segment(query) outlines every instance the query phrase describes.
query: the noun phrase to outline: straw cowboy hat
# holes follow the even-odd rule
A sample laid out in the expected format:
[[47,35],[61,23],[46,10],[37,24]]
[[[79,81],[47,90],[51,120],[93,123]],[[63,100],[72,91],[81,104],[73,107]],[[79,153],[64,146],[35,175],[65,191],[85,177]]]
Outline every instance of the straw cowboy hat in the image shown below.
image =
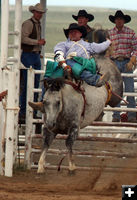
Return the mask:
[[29,11],[33,13],[33,11],[37,11],[40,12],[45,13],[47,9],[44,10],[42,5],[39,3],[38,2],[35,6],[31,6],[29,7]]
[[113,15],[109,15],[109,20],[113,23],[115,23],[115,19],[118,18],[122,18],[126,21],[124,22],[127,23],[131,21],[131,17],[128,15],[124,15],[122,11],[121,10],[117,10],[114,16]]
[[82,37],[85,37],[87,34],[86,28],[84,26],[80,26],[76,23],[72,23],[70,24],[68,29],[64,29],[65,36],[68,38],[68,35],[70,30],[74,30],[74,29],[78,30],[82,33]]
[[78,18],[78,17],[82,17],[83,16],[87,18],[88,18],[88,20],[89,22],[93,20],[94,20],[94,16],[92,14],[88,14],[85,10],[79,10],[78,15],[77,16],[73,15],[72,16],[77,22]]

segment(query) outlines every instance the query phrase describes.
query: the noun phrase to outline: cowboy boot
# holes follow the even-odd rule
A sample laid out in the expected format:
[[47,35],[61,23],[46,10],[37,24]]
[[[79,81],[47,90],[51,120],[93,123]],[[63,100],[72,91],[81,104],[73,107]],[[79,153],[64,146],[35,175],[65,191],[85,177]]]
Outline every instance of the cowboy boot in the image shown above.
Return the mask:
[[96,84],[97,87],[101,87],[102,85],[106,85],[104,84],[109,80],[110,74],[111,73],[107,72],[106,73],[102,75],[99,79]]

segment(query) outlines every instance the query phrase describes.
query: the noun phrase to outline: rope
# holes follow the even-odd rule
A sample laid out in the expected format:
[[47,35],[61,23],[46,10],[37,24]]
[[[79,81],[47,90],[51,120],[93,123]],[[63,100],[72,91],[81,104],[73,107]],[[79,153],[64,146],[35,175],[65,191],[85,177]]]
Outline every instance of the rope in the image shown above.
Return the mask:
[[[88,59],[89,57],[89,56],[87,52],[87,51],[83,45],[79,44],[79,41],[75,42],[74,42],[69,49],[70,50],[73,46],[77,45],[81,47],[84,51]],[[75,54],[75,56],[76,56],[76,55]]]
[[63,156],[58,165],[58,170],[56,171],[60,171],[61,166],[62,162],[66,156],[65,154],[64,158]]
[[129,102],[125,100],[120,96],[114,92],[112,90],[112,94],[113,94],[119,98],[119,99],[123,101],[127,104],[129,104]]
[[110,100],[112,96],[112,94],[119,98],[119,99],[123,101],[127,104],[129,104],[129,102],[125,100],[120,96],[112,90],[112,87],[110,83],[108,82],[105,83],[106,90],[107,88],[108,95],[106,103],[106,106]]
[[107,88],[108,96],[106,102],[106,106],[110,100],[112,96],[112,87],[110,83],[108,82],[105,83],[106,90]]

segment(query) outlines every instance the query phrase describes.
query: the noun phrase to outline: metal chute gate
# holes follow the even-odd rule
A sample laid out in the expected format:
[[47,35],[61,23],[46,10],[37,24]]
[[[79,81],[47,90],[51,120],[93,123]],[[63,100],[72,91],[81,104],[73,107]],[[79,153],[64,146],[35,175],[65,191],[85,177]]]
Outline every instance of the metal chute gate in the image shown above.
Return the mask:
[[[20,49],[21,39],[21,35],[22,13],[22,6],[23,0],[16,0],[14,7],[15,18],[14,23],[14,30],[10,32],[9,29],[9,0],[2,0],[1,3],[1,54],[0,77],[1,82],[0,87],[0,91],[8,90],[7,100],[4,102],[5,106],[4,108],[0,102],[0,110],[1,116],[0,127],[0,174],[7,176],[12,176],[13,172],[13,165],[16,159],[17,151],[18,125],[19,98],[20,72],[21,66],[20,59],[21,47]],[[8,52],[9,48],[15,49],[12,57],[8,57]],[[46,8],[46,0],[40,0],[41,4]],[[13,44],[9,44],[9,35],[13,37]],[[43,27],[45,27],[45,17],[42,18]],[[42,34],[45,35],[44,28]],[[44,52],[44,49],[41,51]]]

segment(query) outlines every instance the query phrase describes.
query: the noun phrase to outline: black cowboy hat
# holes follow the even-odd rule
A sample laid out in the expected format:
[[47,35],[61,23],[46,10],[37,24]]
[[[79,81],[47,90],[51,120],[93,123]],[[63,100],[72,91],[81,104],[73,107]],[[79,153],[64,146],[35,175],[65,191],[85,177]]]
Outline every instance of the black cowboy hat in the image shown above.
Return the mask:
[[76,23],[72,23],[70,24],[68,29],[64,29],[65,36],[68,38],[68,35],[70,30],[75,30],[73,29],[79,30],[82,34],[83,39],[87,34],[87,31],[85,27],[84,26],[80,26]]
[[110,15],[109,16],[109,20],[113,23],[115,23],[115,19],[118,18],[122,18],[126,21],[124,22],[127,23],[131,21],[131,17],[128,15],[124,15],[122,11],[121,10],[117,10],[114,16]]
[[72,16],[77,22],[78,18],[79,17],[83,16],[87,18],[88,18],[88,20],[89,22],[93,20],[94,20],[94,16],[92,14],[88,14],[85,10],[79,10],[78,15],[77,16],[73,15]]

